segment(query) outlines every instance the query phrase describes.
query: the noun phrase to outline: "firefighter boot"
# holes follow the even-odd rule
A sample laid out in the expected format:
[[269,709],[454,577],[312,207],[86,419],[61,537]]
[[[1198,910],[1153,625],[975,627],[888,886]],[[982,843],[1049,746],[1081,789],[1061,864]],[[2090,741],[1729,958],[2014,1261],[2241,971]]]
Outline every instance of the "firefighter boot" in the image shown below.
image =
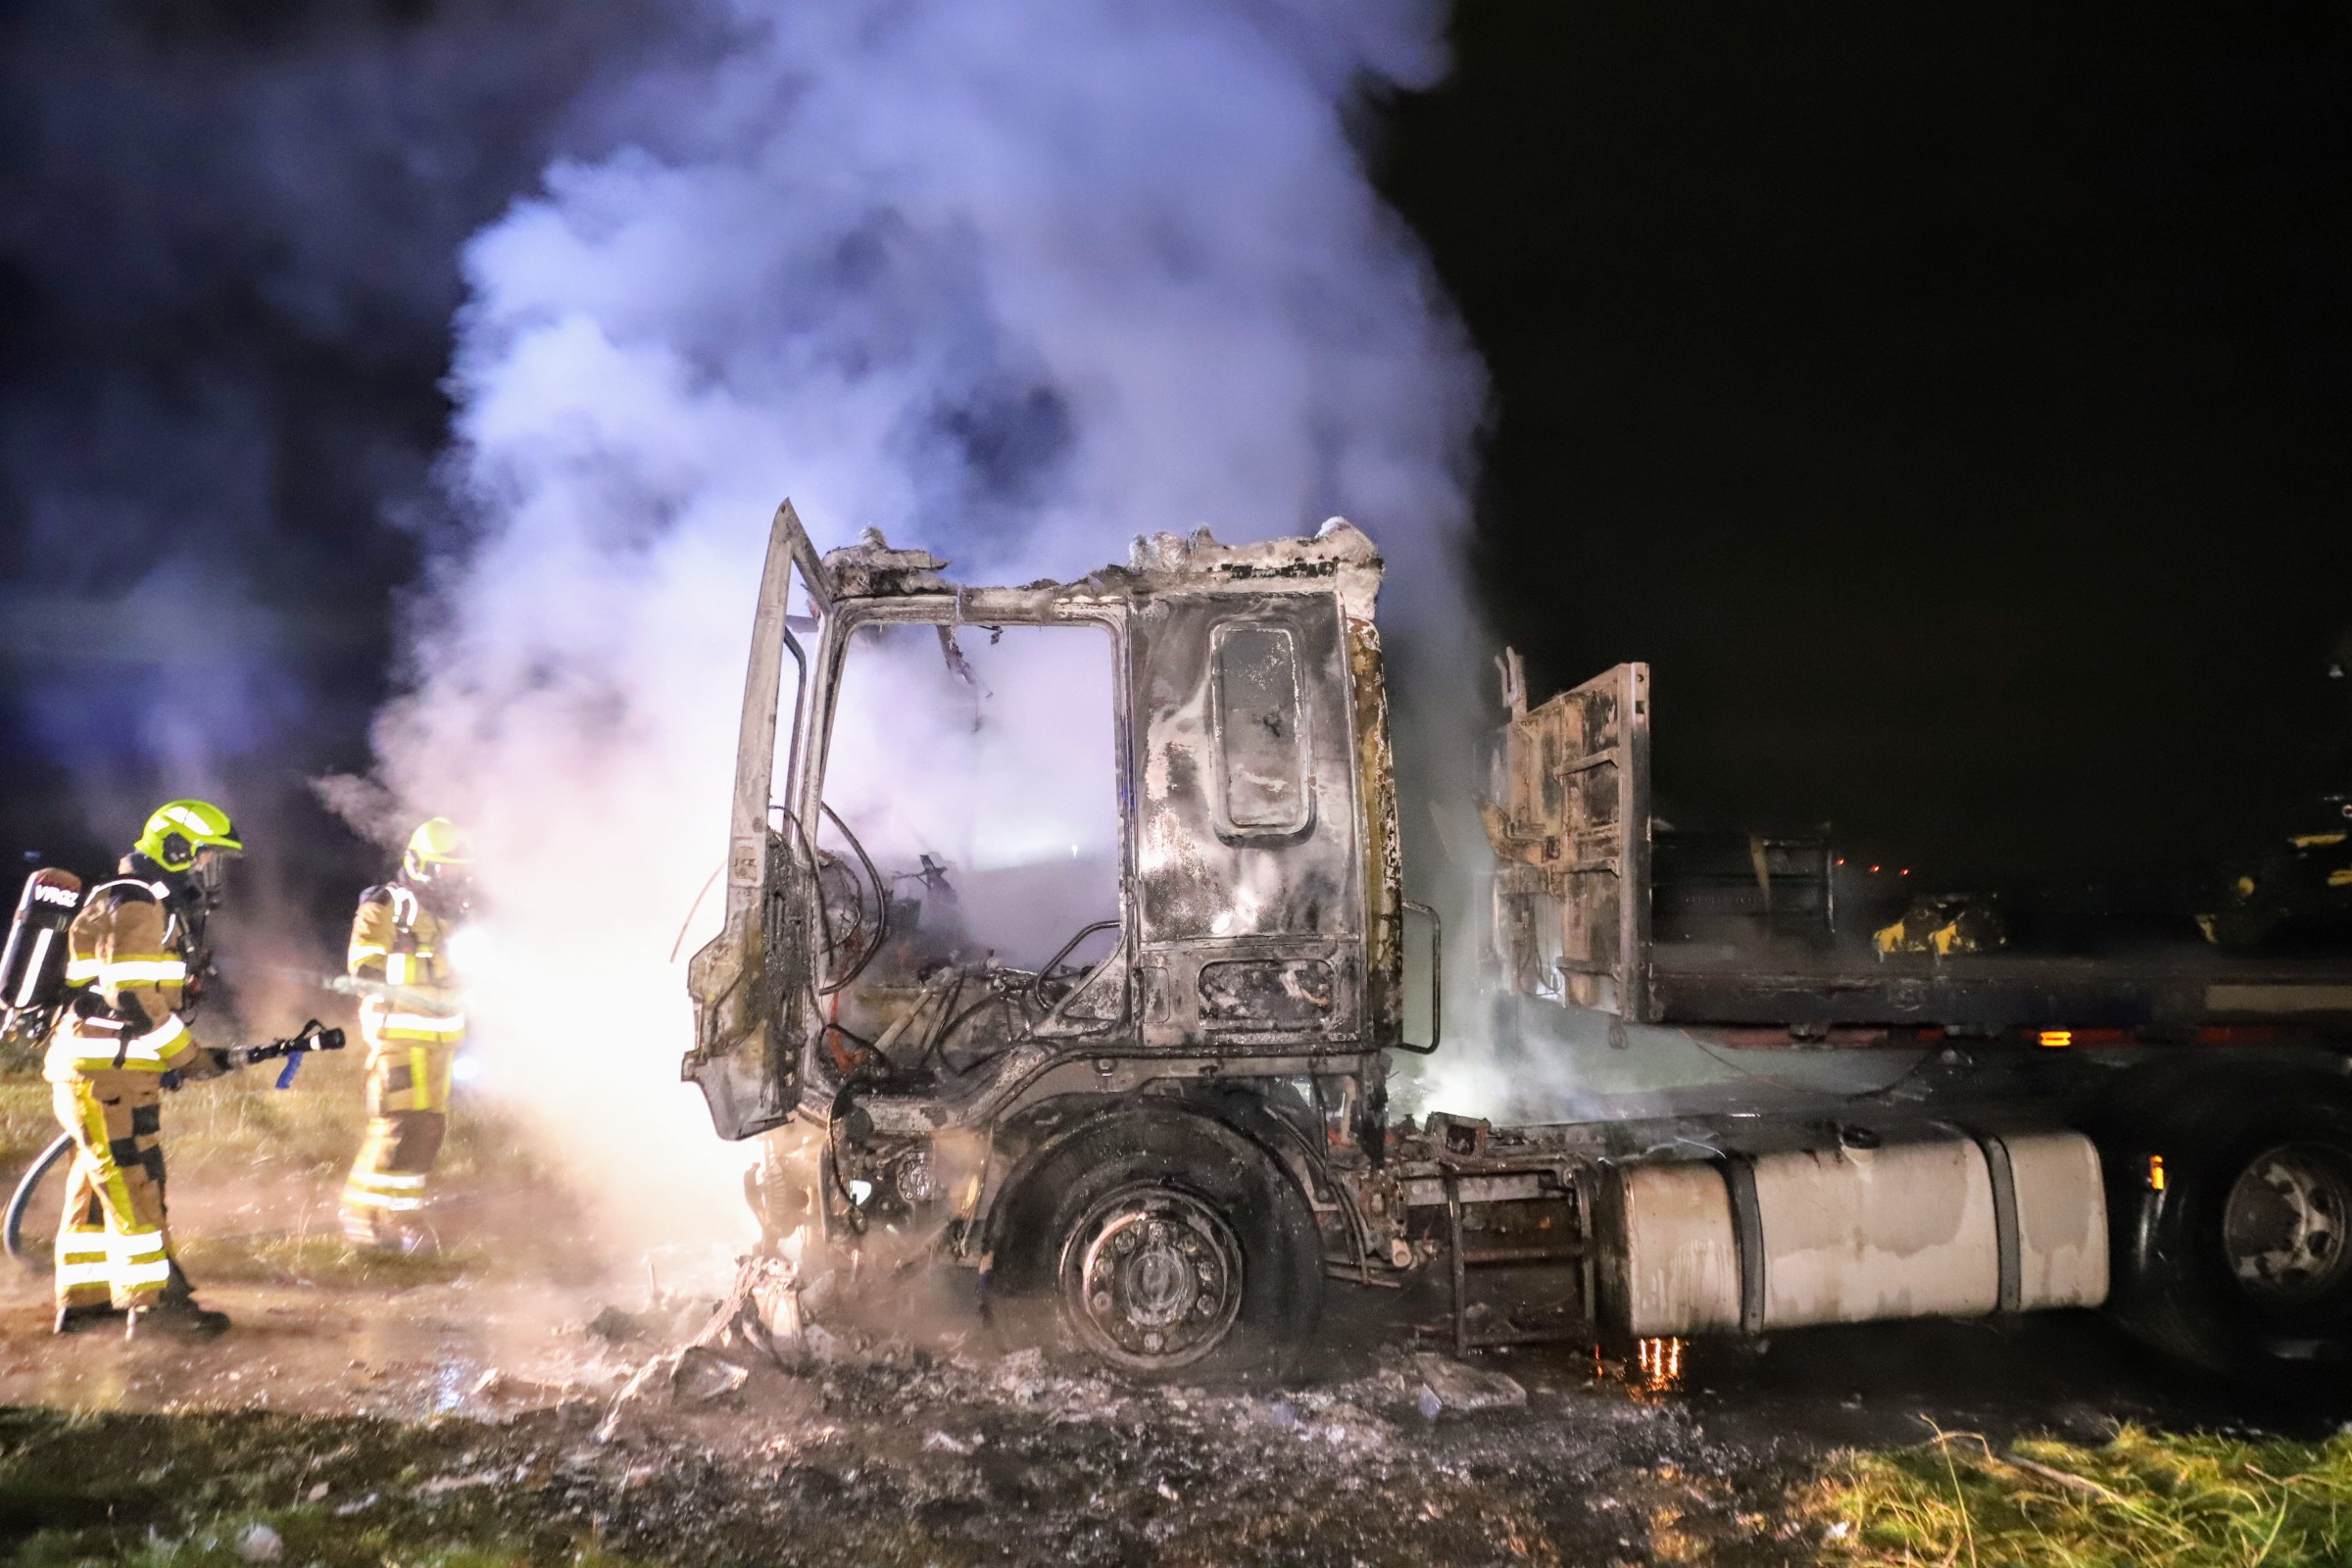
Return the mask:
[[200,1307],[191,1295],[175,1296],[166,1295],[149,1305],[134,1308],[129,1312],[126,1325],[126,1338],[161,1337],[187,1339],[211,1339],[229,1329],[230,1319],[226,1313]]
[[106,1303],[69,1305],[58,1308],[52,1330],[59,1335],[73,1335],[107,1326],[122,1319],[125,1315],[122,1310]]

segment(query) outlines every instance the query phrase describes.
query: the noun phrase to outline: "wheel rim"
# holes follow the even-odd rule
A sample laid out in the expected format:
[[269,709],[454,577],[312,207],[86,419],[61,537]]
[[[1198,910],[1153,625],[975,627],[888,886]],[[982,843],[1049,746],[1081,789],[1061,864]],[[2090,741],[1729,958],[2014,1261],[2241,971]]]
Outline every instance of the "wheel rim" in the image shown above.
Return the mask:
[[2340,1151],[2317,1145],[2299,1144],[2275,1147],[2250,1160],[2231,1188],[2224,1211],[2224,1244],[2230,1269],[2249,1297],[2281,1307],[2305,1304],[2340,1286],[2352,1270],[2352,1164]]
[[1068,1238],[1059,1268],[1064,1304],[1074,1328],[1092,1350],[1114,1362],[1141,1370],[1163,1370],[1185,1366],[1210,1353],[1228,1337],[1239,1315],[1243,1289],[1243,1255],[1230,1225],[1211,1203],[1179,1189],[1131,1185],[1099,1200]]

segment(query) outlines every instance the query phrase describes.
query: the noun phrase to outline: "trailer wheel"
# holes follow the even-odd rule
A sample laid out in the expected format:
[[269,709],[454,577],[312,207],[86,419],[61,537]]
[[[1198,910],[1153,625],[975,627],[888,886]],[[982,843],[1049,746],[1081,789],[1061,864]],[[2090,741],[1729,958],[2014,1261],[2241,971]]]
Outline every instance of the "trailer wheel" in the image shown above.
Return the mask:
[[1004,1212],[995,1291],[1028,1302],[1027,1320],[1065,1349],[1147,1378],[1278,1375],[1314,1330],[1320,1307],[1321,1248],[1311,1211],[1290,1176],[1241,1134],[1200,1116],[1124,1115],[1085,1128],[1047,1154]]
[[2135,1233],[2127,1239],[2128,1277],[2117,1306],[2128,1325],[2165,1350],[2216,1371],[2254,1378],[2352,1373],[2352,1100],[2338,1086],[2299,1083],[2251,1086],[2219,1104],[2172,1117],[2148,1150],[2163,1159],[2163,1190],[2146,1190],[2144,1159],[2129,1172],[2139,1185]]

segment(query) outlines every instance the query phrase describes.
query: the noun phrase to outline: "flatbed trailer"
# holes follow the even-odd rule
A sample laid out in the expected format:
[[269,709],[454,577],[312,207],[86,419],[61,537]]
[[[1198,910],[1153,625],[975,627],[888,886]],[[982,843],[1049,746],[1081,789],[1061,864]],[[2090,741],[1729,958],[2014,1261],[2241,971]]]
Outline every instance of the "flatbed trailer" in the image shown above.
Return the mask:
[[[1582,1007],[1610,1015],[1604,1051],[1661,1053],[1661,1038],[1747,1058],[1729,1074],[1653,1075],[1650,1094],[1619,1097],[1544,1137],[1606,1146],[1625,1160],[1642,1104],[1672,1105],[1681,1114],[1673,1134],[1732,1174],[1732,1207],[1752,1208],[1737,1167],[1763,1150],[1853,1127],[1929,1139],[1966,1134],[1984,1152],[1989,1186],[2002,1187],[2000,1137],[2075,1134],[2098,1162],[2109,1273],[2074,1304],[2102,1305],[2161,1348],[2211,1367],[2265,1372],[2285,1364],[2341,1362],[2352,1327],[2352,1190],[2344,1130],[2352,1120],[2352,955],[2287,959],[2225,952],[2193,942],[2110,956],[1857,954],[1834,932],[1827,847],[1808,902],[1802,858],[1768,858],[1758,839],[1748,939],[1658,941],[1649,759],[1650,671],[1634,662],[1531,708],[1514,659],[1505,656],[1506,719],[1492,756],[1484,825],[1496,859],[1493,955],[1514,1000],[1496,1030],[1526,1048]],[[1793,939],[1769,916],[1775,895],[1824,918],[1815,940]],[[1780,1075],[1791,1052],[1827,1068],[1802,1086]],[[2016,1252],[2013,1216],[1996,1226],[2005,1259]],[[1868,1068],[1893,1055],[1908,1064],[1889,1076]],[[1752,1300],[1740,1327],[1760,1331]]]
[[[2195,943],[2116,956],[2058,956],[2009,952],[1851,956],[1830,940],[1814,945],[1778,940],[1769,921],[1757,924],[1754,941],[1670,942],[1656,940],[1655,833],[1650,798],[1650,675],[1646,664],[1625,664],[1530,710],[1516,661],[1506,655],[1508,718],[1493,760],[1485,821],[1497,861],[1498,958],[1521,994],[1606,1009],[1628,1019],[1703,1029],[1779,1030],[1805,1044],[1832,1030],[1854,1040],[1935,1037],[1937,1032],[2150,1044],[2227,1044],[2352,1037],[2352,957],[2282,959],[2232,954]],[[1767,904],[1780,877],[1758,853],[1757,874]]]
[[2283,961],[2217,954],[2184,945],[2180,951],[2130,956],[2064,956],[2007,953],[1973,954],[1946,959],[1905,955],[1844,962],[1792,963],[1762,955],[1654,951],[1648,983],[1656,1021],[1713,1030],[1777,1031],[1801,1044],[1834,1034],[1858,1041],[1936,1038],[1939,1034],[2013,1035],[2034,1044],[2119,1043],[2230,1045],[2342,1038],[2352,1015],[2352,961]]
[[[1139,540],[1129,562],[1074,580],[970,587],[876,536],[820,556],[787,502],[774,517],[755,622],[735,777],[723,931],[690,964],[698,1037],[684,1063],[723,1137],[763,1142],[754,1200],[767,1236],[977,1270],[1000,1321],[1031,1320],[1050,1342],[1141,1376],[1191,1376],[1274,1363],[1313,1335],[1327,1287],[1436,1291],[1452,1346],[1777,1332],[1822,1323],[2101,1306],[2164,1349],[2216,1368],[2265,1374],[2352,1361],[2352,966],[2048,960],[2001,956],[1857,962],[1791,943],[1769,921],[1757,945],[1656,942],[1646,668],[1631,663],[1537,707],[1512,677],[1483,812],[1494,858],[1492,916],[1457,925],[1456,965],[1432,929],[1424,982],[1410,988],[1405,900],[1372,542],[1338,518],[1313,537],[1227,547],[1205,533]],[[956,750],[921,714],[997,723],[982,651],[1012,629],[1107,648],[1116,908],[1068,907],[1054,956],[1018,968],[893,891],[947,880],[930,851],[867,854],[858,800],[836,785],[846,677],[937,642],[925,669],[956,699],[933,704],[902,657],[887,703],[847,721],[889,736],[930,780]],[[1512,1119],[1393,1110],[1394,1061],[1415,1055],[1438,1082],[1472,1058],[1531,1086]],[[1799,850],[1757,846],[1762,893],[1795,863]],[[1478,970],[1437,1033],[1437,977]],[[1430,1029],[1408,1039],[1406,994],[1427,990]]]

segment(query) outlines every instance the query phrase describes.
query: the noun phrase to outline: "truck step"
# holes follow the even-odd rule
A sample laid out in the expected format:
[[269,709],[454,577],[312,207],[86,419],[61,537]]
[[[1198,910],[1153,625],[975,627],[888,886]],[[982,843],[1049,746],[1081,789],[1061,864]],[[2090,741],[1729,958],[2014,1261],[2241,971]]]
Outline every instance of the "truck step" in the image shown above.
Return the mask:
[[[1484,1348],[1569,1342],[1589,1335],[1593,1284],[1592,1250],[1587,1238],[1567,1238],[1547,1245],[1472,1247],[1464,1240],[1462,1176],[1449,1169],[1444,1175],[1449,1277],[1450,1326],[1454,1351],[1459,1356]],[[1540,1329],[1519,1326],[1507,1312],[1488,1312],[1501,1319],[1502,1328],[1482,1330],[1473,1328],[1474,1304],[1468,1277],[1473,1269],[1494,1268],[1523,1269],[1532,1267],[1575,1267],[1579,1274],[1579,1300],[1586,1310],[1562,1323]],[[1590,1214],[1590,1206],[1580,1201],[1579,1211]]]

